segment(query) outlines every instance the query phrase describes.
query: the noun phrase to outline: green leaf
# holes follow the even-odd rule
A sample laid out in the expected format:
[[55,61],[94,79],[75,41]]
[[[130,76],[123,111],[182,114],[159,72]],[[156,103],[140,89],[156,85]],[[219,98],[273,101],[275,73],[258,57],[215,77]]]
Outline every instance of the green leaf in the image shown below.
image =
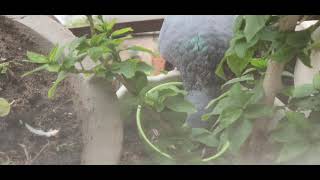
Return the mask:
[[225,56],[220,62],[217,67],[215,71],[215,74],[219,77],[224,80],[226,80],[226,79],[223,67],[225,62],[227,59]]
[[138,59],[128,59],[130,60],[123,61],[119,63],[114,63],[113,66],[113,72],[121,73],[122,74],[127,78],[132,78],[137,70],[138,71],[148,74],[150,74],[153,70],[153,68],[149,65],[142,61]]
[[208,130],[203,128],[192,128],[191,135],[192,138],[195,138],[199,136],[211,134],[212,133]]
[[253,94],[245,90],[240,89],[242,88],[242,87],[240,83],[235,83],[230,90],[229,94],[230,100],[231,98],[230,104],[231,102],[234,106],[239,107],[245,108]]
[[82,44],[85,40],[86,42],[86,36],[83,36],[79,38],[75,38],[74,40],[69,43],[67,47],[68,47],[69,51],[73,51],[77,49],[81,43]]
[[222,89],[227,85],[228,85],[240,82],[246,81],[250,81],[254,80],[254,79],[253,75],[249,74],[250,75],[246,75],[236,78],[232,79],[228,81],[224,84],[221,86],[221,90]]
[[164,104],[170,109],[177,112],[182,112],[193,113],[198,111],[196,109],[189,101],[185,100],[183,96],[174,96],[169,98],[164,101]]
[[126,34],[127,33],[131,32],[134,30],[130,27],[126,28],[125,28],[114,31],[111,35],[111,37],[114,37]]
[[[172,96],[176,96],[180,94],[184,96],[187,92],[183,90],[181,90],[174,85],[163,85],[160,87],[158,87],[156,91],[149,92],[145,94],[145,102],[150,105],[156,108],[157,112],[159,112],[163,110],[165,106],[164,103],[164,102],[168,97]],[[146,90],[144,90],[145,89],[141,90],[140,94],[144,92],[141,92]]]
[[104,52],[104,49],[101,47],[93,47],[88,50],[88,54],[92,60],[96,62],[99,58],[101,58]]
[[313,84],[304,84],[296,87],[295,88],[293,91],[293,98],[299,98],[309,96],[317,91],[314,88]]
[[67,73],[63,71],[59,72],[59,73],[57,78],[53,84],[53,86],[49,89],[48,94],[48,98],[51,99],[53,98],[58,85],[59,85],[60,82],[64,80],[67,76]]
[[139,62],[138,63],[136,69],[138,71],[144,72],[144,73],[148,75],[152,73],[154,69],[153,67],[142,61],[141,61]]
[[79,54],[86,53],[87,53],[88,49],[91,47],[89,43],[90,40],[89,40],[84,37],[83,38],[82,40],[79,40],[79,45],[76,46],[76,50],[80,51],[79,52]]
[[[228,56],[232,55],[233,51],[234,51],[237,56],[242,59],[247,58],[252,56],[253,50],[254,49],[250,48],[257,44],[258,40],[259,40],[258,36],[255,36],[251,41],[247,42],[243,34],[241,37],[241,33],[238,37],[231,40],[231,48],[233,49],[225,54]],[[239,38],[242,37],[242,38],[240,39],[236,39]]]
[[[146,96],[144,98],[144,102],[149,105],[156,108],[158,101],[159,93],[158,91],[154,91],[156,92],[146,94]],[[160,107],[158,112],[162,111],[164,107],[164,105],[163,104],[159,104],[161,105],[161,109]]]
[[186,91],[182,90],[181,90],[175,86],[171,85],[171,86],[166,87],[158,90],[160,98],[161,97],[166,98],[170,96],[175,96],[179,94],[186,95],[187,93]]
[[286,35],[286,43],[291,46],[298,48],[302,48],[306,47],[311,39],[311,33],[307,30],[301,30],[303,31],[287,32]]
[[36,53],[28,51],[27,52],[27,56],[30,62],[35,63],[43,64],[48,63],[48,60],[46,56]]
[[39,71],[47,69],[49,65],[47,64],[43,64],[45,65],[42,65],[36,68],[31,71],[29,71],[23,74],[22,77],[24,77]]
[[244,33],[246,37],[247,41],[251,41],[254,36],[264,27],[265,27],[266,23],[270,16],[271,15],[247,15],[244,17],[246,21],[245,29],[244,27]]
[[223,111],[219,117],[218,122],[219,120],[219,124],[218,126],[213,132],[215,135],[231,125],[238,120],[241,116],[243,112],[243,110],[242,109],[234,108],[232,109],[228,109]]
[[8,62],[3,62],[5,63],[0,63],[0,74],[6,74],[9,66],[11,64]]
[[101,33],[99,34],[93,35],[90,40],[90,45],[93,46],[99,46],[103,40],[106,36],[106,33]]
[[288,119],[288,121],[297,125],[297,127],[302,128],[306,130],[306,129],[310,128],[310,126],[309,122],[305,117],[304,113],[295,112],[291,111],[287,111],[289,112],[286,112],[286,116]]
[[198,128],[192,128],[192,139],[195,141],[197,141],[210,147],[217,147],[219,145],[219,141],[218,141],[217,137],[207,130],[206,129]]
[[246,106],[244,105],[248,103],[246,102],[251,98],[252,94],[242,91],[239,83],[238,83],[234,85],[233,85],[231,89],[228,91],[227,91],[229,96],[227,97],[221,97],[221,98],[218,103],[214,108],[210,115],[217,115],[222,113],[225,109],[234,108],[242,108]]
[[228,135],[230,143],[230,149],[231,153],[236,154],[239,150],[242,145],[247,139],[251,133],[252,131],[252,124],[249,120],[245,119],[237,126],[229,129],[228,130]]
[[299,156],[303,154],[308,150],[309,150],[311,146],[308,142],[304,141],[300,141],[300,142],[291,143],[289,144],[285,144],[282,148],[279,156],[277,160],[278,163],[285,162],[293,159],[298,157]]
[[295,107],[299,110],[303,110],[301,111],[308,110],[316,110],[316,111],[320,110],[320,96],[318,95],[314,96],[313,96],[302,98],[295,98],[290,101],[289,106],[290,108]]
[[310,68],[312,68],[311,63],[310,54],[306,54],[305,52],[301,52],[297,54],[298,57],[301,62],[306,66]]
[[[63,58],[62,65],[63,68],[68,70],[74,68],[76,61],[77,63],[77,58],[69,56],[67,56]],[[82,58],[83,58],[85,57],[80,57],[79,60],[80,62]]]
[[238,42],[246,39],[245,38],[245,37],[242,31],[238,32],[236,32],[230,41],[230,46],[228,50],[226,51],[225,56],[228,56],[234,53],[235,53],[235,49],[234,49],[237,43]]
[[258,71],[257,70],[256,68],[249,68],[245,70],[242,74],[243,75],[245,75],[254,71]]
[[208,121],[210,118],[211,117],[214,115],[216,115],[212,112],[204,114],[201,116],[201,120],[204,121]]
[[94,27],[97,31],[101,33],[101,32],[105,32],[104,27],[102,24],[99,24]]
[[244,23],[244,16],[242,15],[240,15],[236,17],[233,28],[233,33],[235,33],[241,30],[242,26]]
[[257,84],[252,91],[253,93],[253,94],[250,98],[248,102],[248,104],[255,104],[259,102],[264,96],[264,90],[261,82]]
[[127,78],[132,78],[137,70],[137,66],[140,60],[136,59],[128,59],[130,60],[123,61],[119,63],[113,63],[113,72],[117,73],[121,73],[122,74]]
[[135,77],[133,77],[129,79],[127,79],[128,81],[128,83],[132,84],[135,88],[137,92],[139,92],[146,86],[148,82],[147,77],[144,73],[140,72],[136,72],[134,76]]
[[284,45],[285,46],[280,47],[277,51],[272,54],[271,59],[278,62],[287,62],[293,59],[296,54],[297,51],[298,50],[293,47]]
[[0,117],[2,117],[7,116],[10,112],[10,105],[4,98],[0,98]]
[[271,29],[271,28],[266,27],[262,29],[261,29],[259,33],[256,35],[258,35],[260,40],[272,42],[276,41],[276,39],[278,39],[282,34],[282,33],[276,30]]
[[58,60],[61,56],[63,52],[63,51],[62,47],[59,47],[59,45],[56,45],[51,51],[49,54],[48,59],[49,57],[49,62],[57,62]]
[[107,31],[111,31],[116,23],[118,21],[116,19],[112,19],[108,24],[106,28],[107,28]]
[[127,35],[127,36],[115,39],[114,39],[111,41],[113,45],[118,46],[124,42],[124,41],[128,39],[132,39],[134,37],[131,35]]
[[99,19],[101,23],[104,23],[104,20],[102,15],[98,15],[97,17],[98,21]]
[[214,104],[224,98],[228,95],[228,92],[226,92],[224,93],[218,97],[210,101],[206,107],[206,109],[207,109],[211,108]]
[[148,49],[141,46],[139,46],[133,45],[135,46],[131,46],[127,48],[128,50],[139,51],[148,53],[152,55],[154,55],[156,54],[152,51]]
[[227,57],[227,63],[232,72],[236,74],[236,76],[240,76],[242,72],[246,67],[248,65],[249,61],[247,58],[242,59],[236,56],[236,55],[232,55]]
[[206,162],[214,160],[220,157],[221,157],[221,155],[225,153],[228,149],[230,145],[230,143],[227,139],[225,143],[220,146],[222,147],[217,149],[219,149],[219,152],[213,156],[207,158],[202,160],[204,162]]
[[187,116],[187,113],[185,113],[177,112],[166,109],[167,110],[165,110],[160,113],[160,117],[164,120],[169,121],[167,122],[173,121],[177,121],[183,123],[184,123]]
[[270,118],[272,117],[274,113],[274,109],[273,108],[266,105],[260,104],[251,104],[250,106],[249,104],[245,110],[244,114],[244,118],[250,119],[265,118]]
[[234,46],[234,50],[238,57],[240,58],[244,58],[246,55],[248,47],[247,42],[244,40],[239,40],[239,42],[238,40]]
[[58,64],[48,64],[48,67],[46,69],[47,71],[52,72],[58,72],[60,69],[60,65]]
[[313,85],[315,89],[320,90],[320,74],[319,73],[317,74],[313,77]]
[[289,143],[294,142],[305,141],[305,137],[304,134],[303,134],[297,130],[297,126],[295,124],[286,122],[287,123],[283,123],[283,126],[279,125],[279,128],[276,130],[272,132],[271,137],[272,140],[277,142],[284,143]]
[[259,69],[266,69],[267,67],[267,61],[264,59],[259,58],[255,58],[251,60],[250,63],[251,65]]
[[230,97],[226,97],[224,98],[223,98],[220,100],[219,101],[216,106],[215,106],[213,110],[210,114],[211,115],[217,115],[222,113],[224,109],[227,109],[235,106],[232,102],[231,98]]
[[227,110],[223,112],[222,113],[219,118],[220,125],[224,127],[227,127],[233,123],[237,120],[239,119],[243,112],[243,110],[241,109],[231,109]]

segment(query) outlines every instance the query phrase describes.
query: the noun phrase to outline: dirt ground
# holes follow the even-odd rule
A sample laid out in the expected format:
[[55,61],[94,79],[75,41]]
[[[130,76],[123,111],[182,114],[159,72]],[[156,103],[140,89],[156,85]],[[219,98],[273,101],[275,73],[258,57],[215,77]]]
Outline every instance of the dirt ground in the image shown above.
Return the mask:
[[[5,20],[0,19],[0,63],[9,63],[9,70],[5,73],[0,75],[0,97],[6,98],[9,102],[13,102],[10,114],[6,117],[0,119],[0,164],[80,164],[80,158],[82,146],[80,124],[72,107],[71,92],[67,82],[62,83],[57,90],[56,98],[52,100],[47,99],[47,93],[49,89],[56,77],[55,75],[45,72],[38,73],[22,78],[22,74],[35,68],[35,65],[21,61],[26,58],[26,50],[37,51],[30,37],[16,33],[15,27]],[[26,123],[35,128],[47,131],[50,129],[59,129],[60,131],[57,136],[49,138],[35,135],[28,130],[23,123]]]
[[[81,122],[77,119],[76,114],[73,109],[73,103],[71,97],[71,90],[67,81],[63,82],[57,90],[55,99],[51,100],[47,99],[47,93],[52,83],[55,79],[57,75],[46,72],[39,72],[21,79],[22,74],[35,68],[36,65],[25,62],[27,50],[38,52],[36,46],[29,37],[16,33],[15,27],[5,20],[0,19],[0,63],[9,63],[9,70],[5,73],[0,75],[0,97],[6,98],[9,102],[13,102],[10,114],[6,117],[0,118],[0,164],[21,165],[25,164],[42,165],[48,165],[53,164],[57,165],[80,164],[82,144],[81,137]],[[151,160],[145,151],[137,132],[134,119],[130,122],[125,124],[124,145],[121,159],[119,164],[125,165],[144,164],[151,164]],[[47,131],[51,129],[58,129],[60,130],[57,136],[48,138],[35,135],[28,130],[23,123],[26,123],[35,128]]]

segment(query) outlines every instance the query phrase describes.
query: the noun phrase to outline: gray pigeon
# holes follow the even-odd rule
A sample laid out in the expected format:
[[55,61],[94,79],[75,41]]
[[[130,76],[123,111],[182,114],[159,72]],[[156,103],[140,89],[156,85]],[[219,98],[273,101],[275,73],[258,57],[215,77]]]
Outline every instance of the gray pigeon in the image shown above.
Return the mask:
[[175,15],[171,16],[166,16],[160,32],[159,41],[160,54],[163,58],[177,68],[180,72],[184,86],[188,93],[186,98],[196,106],[198,112],[188,115],[187,122],[192,128],[202,128],[208,126],[207,122],[201,120],[201,115],[206,114],[205,107],[209,101],[218,95],[220,86],[218,78],[215,73],[215,70],[220,61],[223,57],[225,52],[229,46],[229,42],[233,34],[232,30],[234,21],[236,16],[230,15]]

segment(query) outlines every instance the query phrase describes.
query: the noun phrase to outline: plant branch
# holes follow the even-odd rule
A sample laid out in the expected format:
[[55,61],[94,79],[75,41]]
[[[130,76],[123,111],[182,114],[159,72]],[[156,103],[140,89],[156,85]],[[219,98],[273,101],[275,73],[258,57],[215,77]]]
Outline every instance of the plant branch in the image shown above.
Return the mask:
[[[269,106],[273,106],[275,98],[277,94],[281,90],[283,86],[281,76],[282,78],[282,74],[285,64],[286,63],[279,63],[275,61],[271,60],[268,64],[267,68],[263,82],[263,87],[265,94],[264,103]],[[266,148],[266,143],[268,142],[267,138],[269,128],[268,128],[271,123],[271,119],[257,119],[254,124],[253,131],[248,143],[249,147],[249,151],[248,152],[254,162],[258,161],[263,160],[262,155]],[[279,31],[283,32],[287,32],[294,31],[298,21],[300,19],[300,15],[289,15],[282,17],[279,21]]]
[[91,35],[92,37],[95,33],[94,24],[93,20],[92,15],[86,15],[87,18],[89,22]]
[[124,85],[128,91],[130,93],[134,95],[137,95],[138,91],[137,93],[134,87],[132,87],[132,86],[125,78],[123,75],[116,74],[116,79]]

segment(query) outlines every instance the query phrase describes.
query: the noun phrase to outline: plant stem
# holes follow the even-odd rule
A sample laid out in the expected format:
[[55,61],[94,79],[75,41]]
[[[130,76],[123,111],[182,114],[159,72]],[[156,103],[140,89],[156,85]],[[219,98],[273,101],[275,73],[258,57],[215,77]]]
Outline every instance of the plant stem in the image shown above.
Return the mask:
[[76,71],[72,71],[72,73],[78,73],[76,74],[82,73],[87,74],[91,74],[96,73],[94,71],[90,70],[74,70]]
[[87,18],[89,22],[91,34],[92,37],[95,33],[94,24],[93,20],[92,15],[86,15]]
[[[263,152],[265,151],[268,135],[269,126],[271,123],[271,119],[257,119],[254,124],[252,133],[248,142],[249,148],[248,152],[249,158],[256,162],[263,160]],[[263,87],[265,94],[264,103],[269,106],[273,106],[275,98],[277,94],[283,87],[281,78],[285,63],[279,63],[275,61],[271,60],[269,62],[263,82]],[[287,32],[294,31],[298,20],[300,19],[300,15],[289,15],[282,17],[279,21],[279,31],[283,32]]]
[[79,62],[80,65],[82,70],[86,70],[85,69],[83,65],[82,62]]
[[138,91],[137,93],[134,87],[132,87],[132,86],[125,78],[123,75],[117,74],[116,75],[116,79],[123,84],[130,93],[134,95],[138,95]]

